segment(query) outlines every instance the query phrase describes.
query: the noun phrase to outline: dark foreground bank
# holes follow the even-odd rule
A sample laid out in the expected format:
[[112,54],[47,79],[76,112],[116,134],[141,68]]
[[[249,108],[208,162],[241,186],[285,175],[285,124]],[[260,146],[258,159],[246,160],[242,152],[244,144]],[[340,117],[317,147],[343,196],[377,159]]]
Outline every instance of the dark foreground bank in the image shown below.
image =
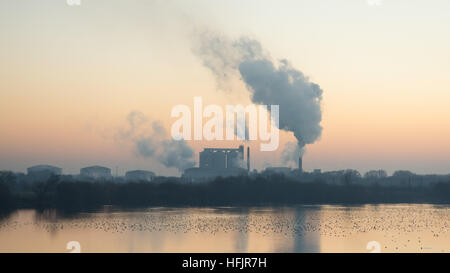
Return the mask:
[[28,185],[17,185],[12,181],[0,181],[0,210],[5,211],[20,208],[35,208],[39,209],[54,208],[71,211],[77,211],[94,209],[104,205],[113,205],[125,207],[174,206],[250,206],[273,205],[314,204],[353,204],[376,203],[435,203],[450,204],[450,182],[442,182],[427,186],[409,187],[382,186],[375,184],[365,186],[348,183],[344,185],[336,185],[328,184],[318,181],[304,183],[278,175],[268,177],[260,176],[252,177],[244,176],[240,177],[218,178],[211,182],[198,184],[167,180],[163,183],[141,182],[124,183],[106,182],[62,181],[57,177],[52,177],[44,182],[38,182]]

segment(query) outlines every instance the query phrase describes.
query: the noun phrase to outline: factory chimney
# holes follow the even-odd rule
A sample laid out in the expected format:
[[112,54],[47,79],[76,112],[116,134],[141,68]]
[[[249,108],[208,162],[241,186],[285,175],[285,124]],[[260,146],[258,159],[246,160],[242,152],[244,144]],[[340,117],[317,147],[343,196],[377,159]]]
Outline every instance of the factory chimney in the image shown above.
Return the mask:
[[250,171],[250,147],[247,147],[247,169],[249,173]]
[[302,157],[299,157],[298,166],[299,171],[302,172],[303,172],[302,163]]

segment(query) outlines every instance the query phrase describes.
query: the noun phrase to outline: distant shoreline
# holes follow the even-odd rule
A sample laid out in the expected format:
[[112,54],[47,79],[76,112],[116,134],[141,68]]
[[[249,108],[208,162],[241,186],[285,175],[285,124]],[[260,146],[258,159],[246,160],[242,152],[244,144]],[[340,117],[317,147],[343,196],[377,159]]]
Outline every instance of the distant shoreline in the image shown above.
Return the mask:
[[450,204],[450,182],[441,182],[426,186],[407,187],[389,186],[381,186],[377,184],[364,185],[348,183],[342,185],[328,184],[320,180],[312,182],[300,182],[281,175],[259,176],[251,177],[247,176],[219,178],[209,182],[199,183],[182,183],[177,180],[168,180],[162,183],[144,182],[129,182],[125,183],[111,182],[97,182],[67,181],[51,178],[44,182],[37,182],[27,186],[4,182],[0,182],[0,210],[4,211],[24,208],[47,209],[56,209],[64,211],[86,211],[100,208],[106,205],[116,206],[122,208],[181,207],[261,207],[268,206],[275,207],[305,205],[366,205],[389,204]]

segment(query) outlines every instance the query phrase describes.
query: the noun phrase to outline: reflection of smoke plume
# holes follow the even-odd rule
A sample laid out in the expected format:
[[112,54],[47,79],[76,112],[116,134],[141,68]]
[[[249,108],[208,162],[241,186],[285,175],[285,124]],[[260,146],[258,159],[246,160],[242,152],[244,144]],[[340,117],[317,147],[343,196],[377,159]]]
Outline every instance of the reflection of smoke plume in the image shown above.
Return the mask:
[[157,121],[150,122],[141,112],[131,112],[127,118],[129,130],[119,132],[121,137],[132,140],[136,151],[140,156],[148,158],[154,158],[167,167],[172,167],[176,168],[180,171],[195,166],[195,161],[193,160],[194,154],[193,150],[184,140],[176,141],[178,140],[169,139],[165,128]]
[[204,65],[211,70],[220,84],[230,79],[234,74],[239,75],[248,87],[252,101],[257,104],[274,105],[280,105],[280,121],[279,126],[281,130],[293,132],[297,140],[298,148],[287,147],[286,154],[290,151],[297,153],[291,157],[296,157],[295,163],[304,145],[313,143],[320,137],[322,130],[320,123],[322,118],[321,109],[322,89],[317,85],[304,76],[302,72],[292,67],[287,60],[281,60],[277,67],[269,58],[258,41],[243,37],[234,41],[210,32],[199,33],[199,40],[193,52],[200,57]]

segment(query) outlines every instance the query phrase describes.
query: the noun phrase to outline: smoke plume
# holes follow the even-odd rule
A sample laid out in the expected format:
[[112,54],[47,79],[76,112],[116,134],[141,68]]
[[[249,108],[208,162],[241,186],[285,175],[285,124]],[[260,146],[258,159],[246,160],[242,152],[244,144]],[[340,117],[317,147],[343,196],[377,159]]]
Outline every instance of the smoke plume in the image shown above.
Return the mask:
[[220,87],[235,76],[240,77],[246,85],[252,102],[256,104],[279,105],[280,115],[279,129],[293,133],[296,139],[297,145],[287,144],[283,152],[283,160],[297,162],[298,156],[302,155],[304,146],[313,143],[321,136],[322,128],[320,124],[322,117],[321,108],[322,90],[318,84],[312,82],[300,71],[294,68],[288,61],[284,59],[275,64],[264,50],[258,41],[245,37],[234,40],[229,39],[212,32],[205,31],[198,34],[193,51],[202,61],[203,65],[213,73]]
[[195,166],[194,155],[193,149],[183,140],[175,140],[169,137],[165,129],[159,121],[152,121],[146,118],[142,113],[134,111],[127,115],[128,129],[119,131],[119,137],[130,140],[133,142],[134,149],[137,154],[145,158],[152,158],[169,168],[176,168],[180,171]]
[[290,141],[285,144],[285,145],[281,154],[281,160],[283,164],[283,165],[291,167],[297,167],[298,165],[298,160],[299,156],[303,156],[304,151],[303,147],[301,147],[295,142]]

